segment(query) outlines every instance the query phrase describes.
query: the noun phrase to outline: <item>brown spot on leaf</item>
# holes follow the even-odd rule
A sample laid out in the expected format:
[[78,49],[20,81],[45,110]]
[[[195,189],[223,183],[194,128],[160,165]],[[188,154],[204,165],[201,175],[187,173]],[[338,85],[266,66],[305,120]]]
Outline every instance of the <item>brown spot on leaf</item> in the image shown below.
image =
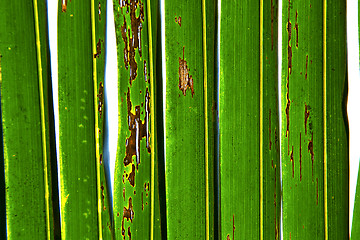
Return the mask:
[[102,115],[104,100],[104,89],[103,84],[101,81],[99,84],[99,93],[97,94],[98,100],[98,108],[99,116],[101,119]]
[[97,58],[100,56],[101,52],[101,41],[103,40],[99,39],[96,45],[96,51],[97,51],[94,55],[94,56],[92,57]]
[[312,137],[310,141],[309,140],[308,149],[308,153],[309,151],[311,155],[312,167],[312,177],[313,175],[313,169],[314,159],[313,144],[313,134],[312,132]]
[[129,175],[128,180],[131,186],[135,187],[135,166],[136,165],[132,164],[132,170],[130,174]]
[[100,164],[102,164],[103,160],[103,156],[104,155],[100,154],[99,159]]
[[189,87],[191,90],[192,96],[192,98],[194,94],[193,81],[192,75],[189,74],[189,70],[187,63],[184,59],[184,48],[186,47],[183,47],[183,58],[182,60],[179,56],[179,88],[183,93],[184,96],[186,96],[186,91]]
[[275,146],[278,151],[278,141],[277,128],[275,127],[274,133],[275,145]]
[[310,113],[308,109],[308,106],[305,102],[305,119],[304,123],[305,127],[305,133],[307,136],[307,123]]
[[290,156],[290,160],[292,164],[292,176],[294,179],[294,164],[293,151],[293,147],[292,145],[292,150]]
[[144,60],[144,74],[145,82],[148,83],[147,73],[147,69],[146,60]]
[[277,216],[277,212],[276,207],[277,209],[276,198],[277,200],[276,195],[277,197],[276,192],[277,187],[276,185],[277,177],[276,170],[276,166],[275,164],[274,175],[274,224],[275,230],[274,228],[275,232],[275,239],[278,239],[278,233],[279,233],[278,229]]
[[150,95],[148,89],[146,89],[145,102],[145,113],[146,111],[144,122],[140,119],[140,105],[135,106],[135,114],[131,113],[132,105],[130,98],[130,88],[128,88],[127,98],[128,118],[128,123],[129,131],[131,132],[130,136],[126,140],[126,154],[124,160],[124,165],[126,166],[133,162],[132,157],[136,155],[136,168],[137,170],[140,163],[140,142],[142,138],[146,137],[146,145],[149,153],[151,152],[150,147],[149,119],[150,117]]
[[123,210],[122,227],[122,234],[125,240],[125,232],[124,223],[125,217],[128,222],[130,219],[131,223],[132,223],[134,216],[134,214],[132,202],[132,198],[130,196],[129,201],[128,208],[124,207]]
[[103,211],[107,210],[106,209],[105,202],[105,198],[104,189],[105,191],[103,184],[101,184],[101,193],[102,201]]
[[127,25],[125,15],[124,17],[124,22],[121,28],[121,32],[122,38],[124,42],[124,60],[125,68],[128,69],[128,60],[129,62],[128,53],[128,44],[127,33],[126,35],[127,31]]
[[235,224],[234,219],[234,213],[233,215],[233,240],[234,240]]
[[101,4],[102,3],[98,2],[98,13],[99,21],[101,21]]
[[227,236],[227,240],[231,240],[229,234]]
[[131,240],[131,231],[129,226],[128,228],[128,232],[129,240]]
[[142,212],[144,210],[144,206],[143,197],[143,192],[141,192],[141,196],[142,208]]
[[286,112],[287,126],[286,135],[285,135],[288,139],[288,155],[289,153],[289,124],[290,120],[289,116],[290,106],[289,92],[289,90],[286,95],[287,97],[287,103],[285,111]]
[[[125,44],[124,49],[124,56],[125,68],[128,69],[128,63],[130,66],[130,71],[129,76],[130,74],[129,81],[131,86],[133,81],[137,76],[137,63],[135,59],[136,51],[135,53],[136,48],[141,58],[142,57],[141,38],[142,24],[144,20],[144,7],[143,3],[139,0],[130,0],[126,1],[120,1],[121,11],[123,7],[127,7],[126,13],[130,15],[131,24],[130,22],[131,29],[128,30],[125,17],[124,15],[124,24],[121,28],[122,38]],[[136,10],[139,9],[139,17],[136,16]]]
[[125,185],[123,188],[123,196],[125,202],[125,195],[126,191],[125,190]]
[[178,24],[181,28],[181,19],[182,21],[181,16],[177,17],[175,17],[175,22],[178,23]]
[[62,12],[66,12],[67,10],[67,4],[68,0],[62,0]]
[[296,38],[296,48],[298,48],[298,12],[296,9],[296,14],[295,19],[296,23],[295,24]]
[[287,24],[288,38],[288,75],[291,74],[292,68],[292,55],[291,38],[291,31],[292,31],[291,27],[291,23],[289,20]]
[[287,91],[286,96],[287,102],[285,111],[286,113],[287,125],[285,137],[287,137],[288,139],[288,154],[289,156],[289,128],[290,118],[289,114],[290,110],[290,106],[289,87],[290,77],[292,65],[292,58],[291,39],[291,31],[290,12],[290,0],[287,2],[289,3],[288,8],[288,19],[287,23],[288,41],[288,47],[287,45],[288,51],[288,57],[287,55],[288,62],[287,81],[286,88],[287,86]]

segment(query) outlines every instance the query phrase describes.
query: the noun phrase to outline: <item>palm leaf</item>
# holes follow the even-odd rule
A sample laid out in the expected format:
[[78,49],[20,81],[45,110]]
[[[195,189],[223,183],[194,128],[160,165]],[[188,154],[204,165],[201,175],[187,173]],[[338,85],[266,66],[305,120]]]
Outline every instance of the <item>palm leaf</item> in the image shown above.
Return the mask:
[[166,189],[167,235],[169,239],[208,239],[214,237],[214,199],[213,194],[214,174],[213,170],[214,162],[214,114],[215,108],[213,103],[214,93],[214,49],[215,35],[214,13],[215,5],[214,1],[183,1],[179,2],[169,1],[164,1],[165,37],[165,58],[166,64],[164,84],[164,137],[166,168]]
[[346,51],[346,1],[325,1],[321,2],[305,1],[283,1],[283,39],[282,110],[282,155],[284,238],[306,239],[310,238],[341,239],[348,238],[348,134],[346,107],[347,90]]
[[[154,79],[153,58],[154,47],[156,43],[153,39],[156,35],[156,15],[151,14],[156,8],[156,4],[150,5],[150,1],[131,1],[114,1],[114,14],[117,44],[119,81],[118,82],[118,91],[119,97],[118,102],[119,110],[118,141],[117,154],[115,166],[114,193],[114,225],[116,238],[131,239],[154,239],[154,236],[159,236],[159,228],[158,205],[156,201],[155,190],[157,186],[157,179],[155,169],[156,150],[155,146],[156,138],[155,128]],[[155,33],[151,32],[154,27]]]
[[48,91],[51,87],[50,82],[50,71],[47,32],[46,8],[45,1],[33,1],[22,2],[0,2],[0,21],[0,70],[1,100],[5,179],[6,189],[7,239],[54,239],[53,205],[50,168],[52,144],[54,139],[50,137],[51,113],[52,105]]
[[277,76],[277,1],[240,1],[230,4],[221,0],[219,58],[220,63],[219,74],[219,142],[220,180],[220,239],[279,239],[280,193],[279,146],[278,135]]
[[106,1],[77,2],[59,1],[58,28],[58,54],[59,82],[59,139],[61,202],[62,238],[90,238],[111,239],[111,224],[106,181],[102,159],[104,104],[103,86],[105,50],[104,45],[105,39]]

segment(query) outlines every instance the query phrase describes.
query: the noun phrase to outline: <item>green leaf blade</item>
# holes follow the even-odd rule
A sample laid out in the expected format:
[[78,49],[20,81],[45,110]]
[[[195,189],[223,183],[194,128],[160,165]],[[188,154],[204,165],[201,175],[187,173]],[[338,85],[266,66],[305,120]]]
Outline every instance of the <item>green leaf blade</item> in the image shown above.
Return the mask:
[[220,177],[220,238],[225,239],[268,239],[279,239],[280,195],[278,124],[277,89],[277,9],[277,1],[245,1],[229,4],[221,1],[219,59],[220,63],[219,76],[219,147]]
[[51,176],[50,172],[51,164],[50,141],[55,140],[50,138],[49,127],[54,122],[49,122],[49,108],[48,87],[50,83],[50,66],[48,62],[47,22],[46,15],[46,7],[44,2],[33,1],[21,4],[15,2],[7,3],[1,3],[1,12],[0,69],[1,101],[5,174],[7,223],[7,239],[21,239],[25,237],[47,239],[54,239],[53,209],[51,195]]
[[98,239],[98,211],[96,158],[95,133],[94,89],[93,76],[92,30],[91,23],[91,9],[90,2],[72,1],[64,1],[66,5],[62,5],[63,1],[59,1],[58,24],[58,49],[59,113],[59,149],[61,200],[61,218],[62,238],[81,238]]
[[312,237],[338,239],[348,238],[348,134],[345,101],[347,94],[346,64],[345,1],[301,2],[284,2],[283,9],[283,46],[282,105],[282,127],[283,191],[284,236],[303,239]]
[[166,79],[164,79],[166,88],[164,101],[164,140],[166,164],[165,177],[166,187],[167,235],[169,239],[175,238],[184,239],[190,238],[205,239],[214,238],[214,200],[213,196],[214,176],[214,125],[215,119],[214,114],[215,108],[213,103],[214,97],[214,44],[215,28],[214,23],[215,3],[211,1],[194,2],[190,1],[184,1],[177,3],[170,1],[164,1],[165,33],[165,45]]
[[153,15],[152,11],[154,6],[148,1],[132,1],[127,2],[123,1],[114,1],[114,16],[117,44],[119,81],[118,82],[118,122],[118,142],[115,166],[114,193],[114,217],[115,237],[125,239],[154,239],[154,236],[159,236],[158,199],[155,192],[157,188],[157,172],[155,168],[155,160],[157,156],[155,125],[154,87],[155,81],[153,73],[153,63],[156,39],[151,39],[156,35],[152,30],[156,31],[157,15]]

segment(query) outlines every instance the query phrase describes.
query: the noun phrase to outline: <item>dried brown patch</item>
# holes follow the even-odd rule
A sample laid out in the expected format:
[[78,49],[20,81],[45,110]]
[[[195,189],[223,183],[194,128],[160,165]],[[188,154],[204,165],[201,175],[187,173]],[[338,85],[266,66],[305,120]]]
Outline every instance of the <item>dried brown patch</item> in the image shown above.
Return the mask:
[[305,118],[304,123],[305,129],[305,133],[307,136],[307,123],[310,113],[308,109],[308,106],[305,102]]
[[101,53],[101,41],[103,40],[99,39],[96,45],[96,50],[97,52],[92,56],[95,58],[99,58],[99,57]]
[[62,3],[62,12],[66,12],[67,10],[67,3],[68,1],[67,0],[63,0]]
[[234,213],[233,215],[233,240],[234,240],[235,224],[234,219]]
[[294,162],[293,151],[293,147],[292,145],[292,150],[290,156],[290,160],[292,164],[292,176],[294,179]]
[[180,15],[179,17],[175,17],[175,21],[181,28],[181,21],[182,19]]
[[194,93],[193,80],[192,75],[189,74],[189,70],[187,63],[184,59],[184,48],[186,47],[183,47],[183,58],[182,60],[179,56],[179,88],[183,93],[184,96],[186,96],[186,91],[189,87],[191,90],[192,96],[193,98]]
[[128,116],[128,123],[129,131],[131,132],[130,136],[126,140],[126,154],[124,160],[124,165],[126,166],[133,162],[132,157],[136,155],[136,168],[137,170],[140,163],[140,141],[146,136],[146,145],[149,153],[151,152],[150,147],[149,118],[150,120],[150,95],[148,89],[146,89],[145,102],[145,116],[144,123],[140,118],[140,105],[135,106],[135,114],[131,113],[132,108],[132,104],[130,98],[130,88],[128,88],[127,98]]
[[298,12],[296,9],[296,14],[295,19],[296,23],[295,24],[296,38],[296,48],[298,48]]
[[130,196],[129,201],[128,208],[124,207],[123,210],[122,227],[122,234],[125,240],[125,232],[124,223],[125,217],[128,222],[130,219],[131,223],[132,223],[134,216],[134,214],[132,202],[132,198]]
[[288,57],[287,55],[288,62],[287,81],[286,88],[287,86],[286,100],[287,98],[286,110],[285,108],[287,122],[286,127],[287,125],[285,137],[287,137],[288,139],[288,154],[289,156],[289,135],[290,115],[290,105],[289,88],[290,76],[292,69],[292,58],[291,39],[291,31],[292,31],[290,19],[290,0],[289,0],[288,11],[287,31],[288,33],[288,47],[287,45],[288,53]]
[[102,82],[100,82],[99,85],[99,93],[97,94],[98,100],[98,108],[99,116],[101,119],[103,110],[104,98],[104,87]]
[[101,20],[101,4],[99,1],[98,6],[98,16],[100,22]]
[[103,162],[103,156],[104,155],[100,154],[99,159],[100,164],[104,163]]
[[313,144],[313,134],[312,132],[312,137],[308,144],[308,153],[309,151],[311,155],[312,167],[312,177],[313,175],[313,169],[314,159]]
[[[132,86],[132,81],[136,79],[137,75],[137,63],[135,59],[136,54],[135,50],[138,49],[138,52],[141,58],[142,57],[141,38],[142,24],[144,20],[144,7],[143,3],[139,0],[130,0],[126,1],[120,1],[121,11],[125,6],[127,9],[126,13],[130,14],[131,23],[130,24],[131,28],[130,31],[127,27],[125,16],[124,17],[124,24],[121,28],[121,32],[124,43],[124,56],[125,68],[128,69],[128,65],[130,65],[130,76],[129,81]],[[139,15],[140,16],[136,17],[136,10],[139,9]]]
[[102,201],[103,211],[107,210],[106,209],[105,202],[105,196],[104,191],[105,189],[102,182],[101,184],[101,195]]
[[145,82],[148,83],[148,79],[147,74],[148,76],[147,69],[146,60],[144,60],[144,74]]
[[128,178],[128,180],[131,186],[135,187],[135,166],[136,165],[132,164],[132,170],[129,175]]

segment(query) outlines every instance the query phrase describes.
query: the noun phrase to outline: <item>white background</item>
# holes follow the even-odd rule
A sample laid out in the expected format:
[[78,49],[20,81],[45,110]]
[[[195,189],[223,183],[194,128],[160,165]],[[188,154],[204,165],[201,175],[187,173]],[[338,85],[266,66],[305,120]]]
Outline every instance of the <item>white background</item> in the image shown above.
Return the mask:
[[[348,73],[349,79],[348,112],[350,135],[350,225],[352,221],[353,206],[360,155],[360,113],[359,109],[360,101],[359,62],[358,25],[357,14],[358,4],[357,0],[347,0],[347,21],[348,27],[347,32],[348,36]],[[112,7],[112,1],[108,0],[107,22],[108,26],[106,45],[107,44],[106,56],[107,60],[106,68],[105,95],[107,107],[106,116],[108,120],[108,128],[105,133],[105,148],[109,151],[104,151],[104,161],[109,171],[111,182],[110,187],[112,192],[114,170],[117,140],[117,71],[116,61],[115,32]],[[52,77],[54,92],[54,101],[56,128],[58,133],[58,97],[57,90],[58,90],[57,71],[57,0],[48,1],[48,13],[51,57],[52,73]],[[281,31],[279,25],[279,46],[281,45]],[[281,11],[281,0],[279,0],[279,8]],[[281,48],[279,47],[279,57],[281,55]]]

